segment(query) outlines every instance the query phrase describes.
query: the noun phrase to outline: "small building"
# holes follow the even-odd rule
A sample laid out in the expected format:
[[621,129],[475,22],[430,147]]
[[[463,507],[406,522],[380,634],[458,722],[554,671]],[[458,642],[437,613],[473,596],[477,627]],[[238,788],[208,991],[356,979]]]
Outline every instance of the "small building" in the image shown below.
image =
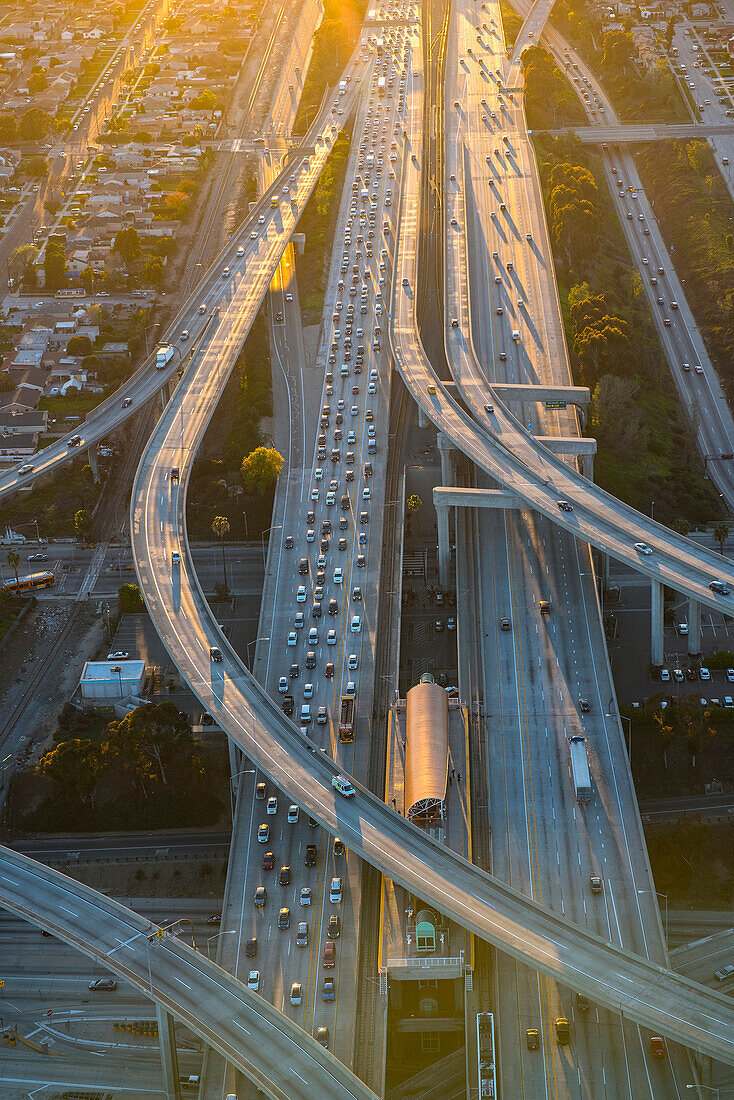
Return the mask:
[[82,699],[93,704],[97,702],[106,706],[112,701],[132,696],[142,697],[146,679],[145,662],[141,660],[121,660],[117,661],[86,661],[80,681],[80,690]]

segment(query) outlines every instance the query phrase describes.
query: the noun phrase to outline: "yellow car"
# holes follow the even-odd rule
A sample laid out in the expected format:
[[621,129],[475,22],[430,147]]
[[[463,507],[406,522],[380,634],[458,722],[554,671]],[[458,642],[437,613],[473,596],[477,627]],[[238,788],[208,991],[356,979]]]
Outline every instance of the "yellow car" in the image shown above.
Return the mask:
[[434,385],[430,385],[427,387],[429,395],[435,395],[437,391],[436,392],[436,388]]

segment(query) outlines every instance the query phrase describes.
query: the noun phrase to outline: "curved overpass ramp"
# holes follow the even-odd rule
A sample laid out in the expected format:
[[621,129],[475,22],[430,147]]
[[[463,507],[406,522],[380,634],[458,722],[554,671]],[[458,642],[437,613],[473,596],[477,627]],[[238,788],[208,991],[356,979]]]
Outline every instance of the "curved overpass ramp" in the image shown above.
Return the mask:
[[135,986],[210,1044],[275,1100],[313,1100],[314,1096],[346,1100],[376,1100],[375,1095],[322,1046],[270,1004],[204,956],[172,935],[157,936],[158,927],[115,901],[70,878],[5,847],[0,847],[0,905],[46,930]]

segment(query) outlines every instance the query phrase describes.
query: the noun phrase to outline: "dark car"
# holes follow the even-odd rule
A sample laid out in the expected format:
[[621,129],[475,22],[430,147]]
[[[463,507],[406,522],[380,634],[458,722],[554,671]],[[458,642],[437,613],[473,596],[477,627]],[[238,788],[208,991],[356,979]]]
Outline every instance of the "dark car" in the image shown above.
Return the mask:
[[327,927],[327,935],[334,939],[339,937],[341,925],[340,917],[336,914],[330,915]]
[[317,846],[310,843],[306,845],[306,849],[304,862],[306,867],[311,867],[316,865],[317,861]]
[[218,647],[210,647],[210,657],[213,662],[217,663],[221,663],[223,660],[223,655]]
[[246,942],[245,953],[246,957],[255,957],[257,953],[257,937],[252,937]]
[[275,858],[274,860],[274,854],[271,850],[264,853],[262,860],[262,870],[272,870],[274,867]]
[[221,913],[220,913],[210,915],[207,919],[207,924],[210,925],[219,926],[221,922]]
[[589,1011],[590,1005],[588,998],[584,994],[578,993],[576,995],[576,1007],[580,1012],[585,1013]]
[[281,704],[283,713],[287,716],[289,716],[293,713],[294,707],[294,699],[292,695],[285,695]]
[[339,837],[335,837],[333,843],[333,852],[334,856],[343,856],[345,852],[345,846],[343,841]]
[[539,1047],[539,1034],[538,1029],[532,1028],[526,1029],[526,1044],[528,1050],[537,1050]]
[[279,875],[279,884],[282,886],[286,886],[290,884],[291,880],[291,870],[289,865],[283,865],[280,870]]
[[333,662],[327,662],[325,666],[324,673],[327,678],[333,678],[335,674],[335,668]]
[[282,907],[279,912],[278,921],[278,929],[285,930],[290,927],[290,909],[287,907]]
[[262,907],[266,904],[267,898],[267,889],[263,886],[258,886],[255,891],[254,898],[254,903],[256,907]]
[[304,575],[308,573],[308,558],[301,558],[299,564],[298,570],[299,574]]
[[501,631],[511,631],[511,624],[510,619],[506,617],[502,617],[500,620],[500,627]]
[[582,713],[589,713],[591,709],[590,702],[585,698],[579,698],[579,708]]

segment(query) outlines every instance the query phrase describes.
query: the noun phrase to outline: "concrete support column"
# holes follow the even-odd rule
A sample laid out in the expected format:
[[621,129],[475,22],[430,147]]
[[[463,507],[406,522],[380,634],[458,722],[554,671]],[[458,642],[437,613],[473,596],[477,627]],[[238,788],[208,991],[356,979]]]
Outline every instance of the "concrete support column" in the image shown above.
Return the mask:
[[160,391],[160,395],[162,407],[162,411],[165,411],[168,401],[167,386],[163,386]]
[[95,484],[99,484],[100,479],[98,457],[98,445],[95,443],[90,446],[88,450],[88,461],[93,474],[93,479]]
[[166,1100],[181,1100],[181,1095],[175,1036],[175,1022],[173,1017],[157,1003],[156,1008],[162,1071]]
[[439,431],[437,434],[437,441],[441,462],[441,475],[443,485],[452,486],[455,481],[454,473],[453,450],[453,446],[448,438],[444,433]]
[[422,407],[418,405],[418,428],[425,428],[428,422],[426,415]]
[[664,662],[664,631],[663,608],[663,586],[660,581],[651,580],[651,664],[661,666]]
[[701,604],[697,600],[689,599],[688,632],[688,651],[689,655],[694,656],[700,654],[701,650]]
[[583,457],[583,471],[584,475],[589,481],[593,483],[594,479],[593,471],[594,467],[594,458],[593,454],[585,454]]
[[449,584],[450,550],[449,511],[449,507],[444,505],[436,505],[438,537],[439,582],[442,588],[447,588]]

